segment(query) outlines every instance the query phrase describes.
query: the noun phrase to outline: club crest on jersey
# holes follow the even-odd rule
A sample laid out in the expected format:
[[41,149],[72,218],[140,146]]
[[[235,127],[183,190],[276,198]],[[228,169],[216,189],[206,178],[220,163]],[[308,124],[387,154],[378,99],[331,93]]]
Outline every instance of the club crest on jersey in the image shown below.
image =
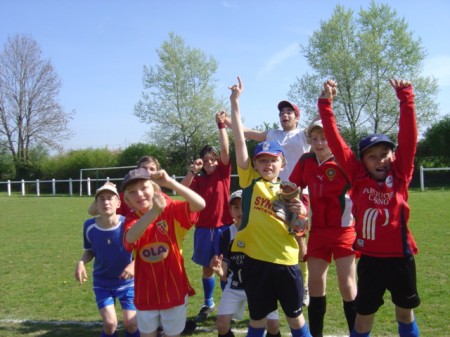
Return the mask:
[[151,263],[155,263],[163,261],[168,255],[169,253],[169,247],[167,243],[163,242],[153,242],[155,243],[150,243],[141,248],[140,253],[139,253],[141,258],[144,262]]
[[326,171],[326,175],[328,178],[328,179],[330,182],[333,181],[333,180],[336,175],[336,170],[333,168],[328,168]]
[[166,221],[164,220],[162,220],[158,222],[157,221],[156,226],[159,232],[161,232],[163,234],[167,234],[168,232],[168,225]]
[[392,188],[393,186],[393,177],[394,176],[390,175],[386,178],[385,183],[388,188]]

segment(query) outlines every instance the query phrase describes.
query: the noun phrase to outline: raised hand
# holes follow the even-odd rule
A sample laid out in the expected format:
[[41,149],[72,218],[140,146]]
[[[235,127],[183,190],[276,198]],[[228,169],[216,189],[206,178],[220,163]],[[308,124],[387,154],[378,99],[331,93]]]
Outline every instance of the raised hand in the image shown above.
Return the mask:
[[328,80],[323,84],[323,88],[319,97],[320,98],[330,99],[334,99],[337,95],[337,82],[333,80]]
[[237,77],[238,83],[228,87],[231,91],[230,100],[237,99],[238,99],[243,90],[243,84],[239,76]]
[[395,90],[407,87],[411,85],[412,84],[408,81],[404,80],[393,79],[389,79],[389,82],[391,85]]

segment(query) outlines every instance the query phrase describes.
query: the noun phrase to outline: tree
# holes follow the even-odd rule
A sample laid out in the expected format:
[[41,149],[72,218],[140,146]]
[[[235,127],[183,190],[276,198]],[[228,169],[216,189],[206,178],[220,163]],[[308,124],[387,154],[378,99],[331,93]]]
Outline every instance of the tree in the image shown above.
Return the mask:
[[361,9],[357,18],[353,15],[353,11],[344,9],[341,5],[337,5],[329,21],[322,22],[319,30],[314,32],[309,40],[309,44],[301,49],[313,71],[300,78],[291,87],[289,97],[300,102],[308,109],[311,118],[317,111],[317,99],[323,82],[328,79],[334,79],[338,82],[339,94],[334,104],[337,121],[345,138],[354,147],[361,136],[371,133],[380,133],[395,134],[398,123],[398,101],[388,82],[388,78],[398,78],[411,80],[415,88],[417,113],[420,126],[430,125],[437,113],[435,98],[437,90],[437,80],[429,77],[421,77],[422,63],[426,54],[419,39],[414,40],[405,20],[398,18],[396,12],[387,5],[376,4],[373,0],[368,10]]
[[214,113],[222,108],[223,103],[214,97],[215,82],[213,78],[218,66],[216,61],[211,57],[207,57],[200,50],[187,47],[182,38],[170,32],[169,41],[165,41],[157,52],[160,60],[160,65],[144,67],[143,81],[145,90],[142,94],[142,99],[136,104],[134,113],[141,121],[151,125],[150,140],[160,147],[167,149],[168,161],[174,164],[179,163],[184,168],[189,160],[198,156],[199,149],[207,144],[217,144],[218,140],[216,127],[214,121]]
[[419,143],[417,154],[417,158],[421,165],[430,167],[449,166],[450,164],[450,115],[447,115],[441,120],[431,126],[425,133],[423,138]]
[[67,139],[70,135],[67,128],[68,123],[71,118],[71,114],[65,112],[59,102],[58,97],[61,83],[50,61],[46,61],[41,58],[41,51],[37,43],[31,37],[18,35],[8,39],[0,56],[0,140],[6,147],[13,157],[18,173],[21,167],[28,167],[30,163],[30,154],[32,149],[42,146],[54,149],[60,149],[61,141]]

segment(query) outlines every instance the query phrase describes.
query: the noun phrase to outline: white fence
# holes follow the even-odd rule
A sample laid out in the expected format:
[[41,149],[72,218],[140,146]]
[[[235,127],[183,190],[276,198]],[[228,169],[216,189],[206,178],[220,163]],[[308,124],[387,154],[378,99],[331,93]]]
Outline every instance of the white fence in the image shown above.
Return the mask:
[[[51,184],[51,194],[56,196],[57,192],[57,184],[68,184],[68,194],[73,197],[74,193],[74,184],[80,184],[80,196],[82,196],[82,191],[81,186],[86,183],[86,187],[87,195],[91,196],[92,184],[104,183],[105,181],[121,180],[123,179],[110,179],[109,177],[105,179],[93,179],[89,178],[82,180],[75,179],[62,180],[58,180],[54,179],[50,180],[26,180],[14,181],[8,180],[5,182],[0,182],[0,185],[6,185],[6,189],[8,196],[12,196],[12,191],[13,185],[20,185],[20,194],[24,197],[27,193],[26,185],[34,185],[35,193],[31,193],[37,196],[41,196],[41,184]],[[60,188],[60,190],[65,190],[66,192],[67,188]]]

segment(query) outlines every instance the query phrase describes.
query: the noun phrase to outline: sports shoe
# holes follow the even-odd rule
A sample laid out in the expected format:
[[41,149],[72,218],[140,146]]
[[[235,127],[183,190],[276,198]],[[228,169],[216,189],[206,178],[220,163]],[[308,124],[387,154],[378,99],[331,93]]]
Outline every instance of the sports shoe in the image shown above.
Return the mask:
[[160,325],[157,330],[157,337],[164,337],[164,332],[162,327]]
[[310,299],[308,287],[304,287],[303,301],[302,306],[308,307],[310,302]]
[[209,307],[205,305],[202,306],[195,320],[197,322],[204,322],[211,313],[215,311],[215,306],[214,304],[210,307]]
[[186,322],[185,327],[182,333],[183,334],[191,334],[196,330],[197,324],[195,319],[187,319]]

